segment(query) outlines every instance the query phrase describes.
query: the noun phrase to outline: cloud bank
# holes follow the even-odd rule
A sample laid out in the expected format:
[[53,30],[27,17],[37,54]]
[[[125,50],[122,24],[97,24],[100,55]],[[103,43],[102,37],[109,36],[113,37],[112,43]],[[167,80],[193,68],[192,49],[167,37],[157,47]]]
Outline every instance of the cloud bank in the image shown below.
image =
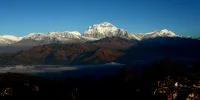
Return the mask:
[[46,66],[40,65],[32,65],[28,66],[27,64],[27,66],[21,65],[15,65],[11,66],[0,66],[0,73],[14,72],[15,73],[40,73],[53,72],[58,73],[64,71],[76,70],[79,68],[75,67],[71,67],[61,66],[45,65]]

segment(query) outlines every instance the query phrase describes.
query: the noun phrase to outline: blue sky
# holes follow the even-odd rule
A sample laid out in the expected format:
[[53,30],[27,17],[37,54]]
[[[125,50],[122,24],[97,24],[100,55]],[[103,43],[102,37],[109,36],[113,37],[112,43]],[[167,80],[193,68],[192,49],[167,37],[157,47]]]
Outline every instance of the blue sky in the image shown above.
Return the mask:
[[103,22],[109,22],[118,27],[127,30],[132,33],[143,33],[150,32],[155,30],[166,29],[170,30],[180,35],[191,36],[196,37],[200,37],[200,0],[1,0],[0,5],[0,35],[7,34],[18,36],[23,36],[33,32],[38,32],[61,31],[78,31],[82,33],[91,25],[96,24]]

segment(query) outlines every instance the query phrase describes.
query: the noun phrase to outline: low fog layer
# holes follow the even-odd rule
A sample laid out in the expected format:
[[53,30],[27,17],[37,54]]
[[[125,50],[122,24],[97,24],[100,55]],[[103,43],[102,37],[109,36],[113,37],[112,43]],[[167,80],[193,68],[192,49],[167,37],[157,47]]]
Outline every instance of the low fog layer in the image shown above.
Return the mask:
[[50,66],[45,65],[45,66],[40,65],[34,66],[36,65],[30,66],[18,65],[14,65],[12,66],[0,66],[0,73],[12,72],[17,73],[38,73],[53,72],[58,72],[71,70],[75,70],[77,69],[76,67],[72,67],[58,66],[59,65],[55,66],[49,65]]

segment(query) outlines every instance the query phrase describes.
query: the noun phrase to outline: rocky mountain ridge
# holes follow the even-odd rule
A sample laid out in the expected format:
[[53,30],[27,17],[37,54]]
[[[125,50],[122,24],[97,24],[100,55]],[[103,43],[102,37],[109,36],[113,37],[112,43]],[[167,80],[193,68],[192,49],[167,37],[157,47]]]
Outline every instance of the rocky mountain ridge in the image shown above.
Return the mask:
[[[174,37],[179,36],[174,33],[165,29],[143,34],[133,34],[121,28],[118,28],[110,23],[106,22],[102,22],[104,23],[96,24],[95,24],[91,26],[82,34],[80,32],[76,31],[71,31],[57,32],[39,33],[30,33],[29,35],[21,37],[18,37],[10,35],[6,35],[0,36],[0,43],[1,45],[18,44],[25,44],[26,41],[34,41],[34,44],[38,44],[43,45],[41,44],[58,43],[58,42],[60,43],[79,42],[81,41],[82,42],[98,40],[103,38],[110,37],[120,37],[125,38],[131,40],[137,40],[139,41],[143,39],[153,38],[160,37]],[[29,45],[31,44],[26,44]],[[36,42],[38,43],[35,43]]]

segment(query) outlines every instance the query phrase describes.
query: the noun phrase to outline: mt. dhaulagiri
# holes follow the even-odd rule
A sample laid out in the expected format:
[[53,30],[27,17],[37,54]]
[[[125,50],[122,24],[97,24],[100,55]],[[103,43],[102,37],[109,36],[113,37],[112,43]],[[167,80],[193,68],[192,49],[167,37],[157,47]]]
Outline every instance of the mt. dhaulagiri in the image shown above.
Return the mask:
[[95,24],[91,26],[84,32],[82,36],[89,39],[94,39],[96,40],[101,39],[107,37],[112,37],[112,36],[125,38],[128,39],[130,39],[141,40],[135,36],[136,35],[130,33],[127,31],[123,29],[118,28],[113,25],[112,24],[107,22],[104,22],[100,24]]

